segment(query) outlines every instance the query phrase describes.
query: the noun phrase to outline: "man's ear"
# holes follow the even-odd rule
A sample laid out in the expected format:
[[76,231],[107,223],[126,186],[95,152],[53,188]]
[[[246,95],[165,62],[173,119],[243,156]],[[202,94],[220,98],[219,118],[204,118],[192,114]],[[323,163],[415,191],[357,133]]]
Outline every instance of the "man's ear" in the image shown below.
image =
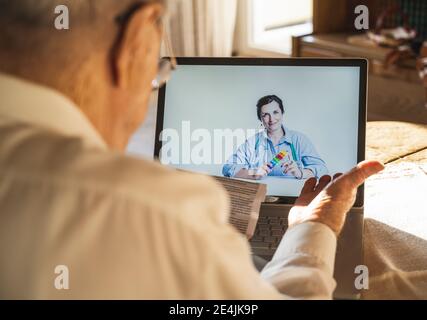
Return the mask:
[[116,87],[123,89],[130,87],[130,75],[135,64],[134,60],[139,58],[138,55],[141,51],[141,48],[145,39],[147,29],[150,28],[158,27],[157,24],[163,13],[164,9],[162,5],[158,4],[146,4],[137,9],[121,27],[111,52],[111,65],[113,82]]

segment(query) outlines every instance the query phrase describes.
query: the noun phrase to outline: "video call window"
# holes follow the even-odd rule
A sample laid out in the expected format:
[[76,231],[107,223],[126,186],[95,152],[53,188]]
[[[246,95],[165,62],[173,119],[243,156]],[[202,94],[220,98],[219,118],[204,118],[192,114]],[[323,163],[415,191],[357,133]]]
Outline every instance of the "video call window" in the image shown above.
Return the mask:
[[181,169],[205,173],[211,175],[251,180],[267,184],[268,195],[293,197],[298,195],[305,180],[310,177],[318,178],[323,175],[346,171],[357,163],[357,155],[359,95],[359,68],[343,66],[338,67],[282,66],[210,66],[180,65],[166,89],[164,108],[163,130],[160,137],[162,144],[160,159],[162,163]]

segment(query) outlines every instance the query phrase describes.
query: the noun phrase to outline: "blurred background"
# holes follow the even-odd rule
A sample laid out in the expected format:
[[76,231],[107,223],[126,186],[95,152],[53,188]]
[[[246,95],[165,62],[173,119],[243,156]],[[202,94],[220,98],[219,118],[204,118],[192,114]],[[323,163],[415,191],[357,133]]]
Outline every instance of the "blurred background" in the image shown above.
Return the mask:
[[[169,0],[170,19],[169,28],[176,56],[241,56],[264,57],[360,57],[369,59],[370,64],[368,120],[397,120],[427,124],[427,111],[426,106],[427,90],[416,66],[422,42],[427,39],[427,1],[422,0],[242,0]],[[416,31],[416,36],[404,43],[390,44],[386,47],[368,38],[367,30],[357,31],[354,25],[356,5],[365,4],[369,10],[369,32],[379,34],[385,30],[391,30],[403,27]],[[402,44],[410,46],[412,52],[402,50]]]
[[[379,160],[389,161],[387,157],[381,156],[383,150],[398,146],[406,151],[401,154],[427,149],[427,136],[419,132],[427,133],[427,44],[422,46],[427,39],[427,0],[421,0],[167,0],[169,15],[167,25],[175,56],[302,57],[334,58],[339,57],[361,57],[369,60],[368,109],[368,147]],[[154,94],[149,116],[129,144],[129,152],[141,155],[152,155],[156,110],[156,94]],[[355,21],[359,14],[355,13],[357,5],[365,5],[369,12],[369,30],[356,30]],[[369,135],[374,135],[375,139],[369,140]],[[380,139],[389,135],[388,140]]]

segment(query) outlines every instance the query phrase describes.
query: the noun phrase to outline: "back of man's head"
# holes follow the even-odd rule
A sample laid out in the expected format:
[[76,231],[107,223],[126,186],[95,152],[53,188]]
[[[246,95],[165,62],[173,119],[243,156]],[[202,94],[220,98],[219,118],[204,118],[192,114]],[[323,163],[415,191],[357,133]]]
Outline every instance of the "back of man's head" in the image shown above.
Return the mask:
[[0,5],[2,9],[0,12],[0,19],[2,23],[5,22],[9,23],[13,27],[21,26],[32,27],[52,27],[54,18],[54,9],[59,6],[63,5],[70,9],[76,16],[80,17],[81,13],[85,12],[87,8],[92,7],[94,1],[76,0],[17,0],[13,1],[9,0],[0,0]]
[[[159,22],[164,10],[164,0],[0,0],[0,72],[9,74],[56,89],[73,100],[87,115],[94,125],[111,145],[118,145],[112,140],[120,140],[123,145],[125,138],[110,138],[119,134],[112,131],[126,132],[125,137],[136,126],[135,122],[143,118],[143,114],[131,114],[131,110],[144,110],[151,88],[151,82],[156,73],[161,35]],[[68,14],[69,28],[58,28],[58,20],[64,12],[65,7]],[[121,119],[117,120],[119,112]]]
[[[114,19],[113,15],[129,6],[132,0],[35,0],[0,0],[0,27],[2,31],[0,35],[0,52],[9,52],[10,56],[19,58],[29,53],[34,55],[41,51],[54,50],[57,55],[62,48],[64,52],[76,45],[75,41],[81,41],[79,50],[84,50],[83,43],[90,38],[90,42],[98,44],[111,41],[112,32],[108,33],[115,26],[106,22]],[[55,20],[60,14],[54,10],[60,6],[65,6],[68,10],[69,30],[55,28]]]

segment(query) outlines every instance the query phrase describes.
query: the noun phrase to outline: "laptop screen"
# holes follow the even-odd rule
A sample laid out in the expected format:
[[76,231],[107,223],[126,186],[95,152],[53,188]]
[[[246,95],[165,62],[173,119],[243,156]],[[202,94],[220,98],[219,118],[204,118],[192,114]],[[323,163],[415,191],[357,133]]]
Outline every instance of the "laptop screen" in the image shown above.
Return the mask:
[[271,196],[290,197],[298,196],[306,179],[346,171],[353,167],[360,158],[358,151],[361,67],[356,65],[217,65],[179,64],[166,88],[162,90],[160,100],[161,110],[158,121],[157,152],[161,163],[177,168],[211,175],[245,179],[267,184],[267,194]]

